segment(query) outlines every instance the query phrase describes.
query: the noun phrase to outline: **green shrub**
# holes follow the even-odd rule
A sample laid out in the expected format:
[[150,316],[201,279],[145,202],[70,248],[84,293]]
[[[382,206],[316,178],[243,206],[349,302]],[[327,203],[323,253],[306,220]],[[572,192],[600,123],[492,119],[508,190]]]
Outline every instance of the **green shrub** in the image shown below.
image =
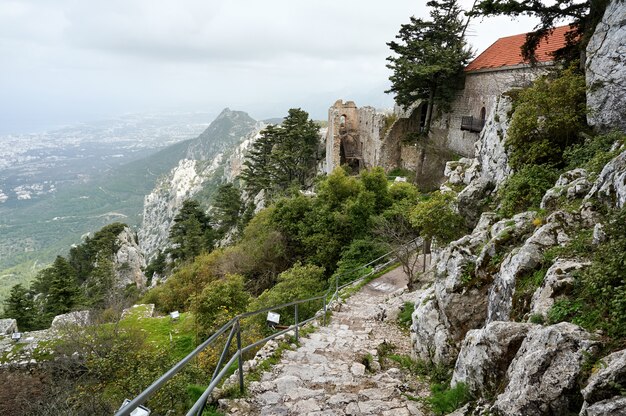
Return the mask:
[[415,304],[412,302],[405,302],[399,314],[397,319],[400,326],[407,329],[411,326],[412,322],[412,315],[415,309]]
[[555,169],[542,165],[533,165],[524,167],[509,177],[499,190],[497,195],[500,202],[499,210],[499,214],[505,217],[510,217],[517,213],[525,211],[531,208],[538,208],[542,198],[546,191],[552,187],[558,177],[558,173]]
[[472,398],[465,383],[459,383],[451,388],[444,384],[435,384],[431,386],[431,395],[427,400],[433,412],[437,415],[444,415],[452,412],[470,401]]
[[576,144],[570,147],[564,151],[564,157],[568,165],[568,169],[573,169],[579,167],[583,167],[592,172],[599,172],[604,166],[608,162],[619,153],[619,149],[612,152],[610,150],[615,143],[626,143],[626,134],[616,131],[608,134],[589,137],[585,139],[584,143]]
[[334,282],[335,276],[339,276],[339,285],[356,279],[368,273],[372,268],[367,268],[354,270],[385,254],[386,252],[385,246],[375,240],[369,239],[368,240],[360,239],[353,241],[347,249],[342,253],[341,258],[338,263],[338,267],[330,281]]
[[557,165],[562,164],[562,153],[565,148],[580,141],[580,133],[586,131],[586,109],[585,98],[586,88],[584,75],[578,73],[571,69],[566,69],[555,75],[542,76],[534,82],[532,86],[519,92],[514,103],[514,109],[507,135],[506,145],[509,153],[509,162],[514,169],[519,169],[526,165],[547,164]]
[[427,239],[435,239],[440,243],[444,244],[454,240],[463,235],[465,230],[463,217],[456,212],[452,206],[455,199],[452,194],[436,191],[431,194],[429,198],[423,201],[419,202],[410,214],[410,220],[413,226],[419,230],[419,234]]

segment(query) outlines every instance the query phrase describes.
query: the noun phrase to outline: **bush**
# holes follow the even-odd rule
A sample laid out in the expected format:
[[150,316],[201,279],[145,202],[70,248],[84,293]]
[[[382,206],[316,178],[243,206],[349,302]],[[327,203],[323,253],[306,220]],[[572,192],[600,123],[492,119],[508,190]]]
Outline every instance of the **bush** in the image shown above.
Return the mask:
[[417,205],[410,214],[410,220],[414,227],[418,229],[421,236],[427,239],[435,239],[440,243],[447,243],[458,238],[464,234],[464,219],[453,209],[452,205],[455,199],[452,194],[436,191],[430,195],[428,199],[417,204]]
[[335,276],[339,276],[339,285],[356,279],[368,272],[371,268],[354,270],[387,253],[384,245],[376,241],[370,239],[366,240],[361,239],[359,240],[354,240],[346,250],[342,253],[341,258],[338,263],[338,267],[330,281],[334,281]]
[[619,150],[611,151],[612,146],[616,143],[626,144],[626,135],[621,132],[614,132],[603,135],[589,137],[582,143],[574,145],[565,150],[564,157],[568,165],[568,169],[573,169],[579,167],[583,167],[592,172],[600,172],[604,165],[619,153]]
[[523,167],[523,168],[509,177],[499,190],[497,195],[500,202],[499,213],[506,218],[510,217],[517,213],[525,211],[531,208],[538,208],[542,198],[546,191],[552,187],[558,177],[558,173],[555,169],[542,165],[532,165]]
[[412,302],[405,302],[398,316],[398,324],[402,327],[409,329],[412,323],[412,315],[415,309],[415,304]]
[[556,76],[552,75],[543,76],[536,80],[531,87],[519,92],[514,104],[514,109],[507,135],[506,145],[508,149],[510,165],[515,169],[519,169],[526,165],[547,164],[562,165],[562,153],[565,148],[580,141],[580,133],[586,131],[586,111],[585,96],[586,88],[584,75],[577,73],[571,69],[566,69]]

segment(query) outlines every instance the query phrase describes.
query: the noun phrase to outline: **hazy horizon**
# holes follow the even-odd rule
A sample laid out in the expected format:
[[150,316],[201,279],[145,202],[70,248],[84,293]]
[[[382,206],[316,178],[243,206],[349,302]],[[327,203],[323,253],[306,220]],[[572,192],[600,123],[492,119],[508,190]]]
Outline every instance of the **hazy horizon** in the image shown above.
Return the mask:
[[[406,0],[399,0],[392,5],[371,1],[320,1],[313,4],[276,0],[261,3],[250,0],[182,1],[116,0],[105,2],[59,0],[53,4],[39,0],[9,0],[0,3],[0,52],[5,58],[0,70],[0,134],[39,132],[65,125],[115,118],[128,114],[199,112],[217,115],[225,107],[247,112],[256,119],[284,116],[289,108],[300,107],[317,119],[325,119],[328,109],[337,99],[352,100],[358,104],[384,108],[393,107],[393,96],[384,94],[390,73],[385,64],[390,52],[387,46],[411,15],[427,16],[427,6]],[[472,20],[467,39],[477,53],[500,37],[532,30],[536,20],[525,19],[492,18]],[[474,1],[462,0],[461,4],[468,8]]]

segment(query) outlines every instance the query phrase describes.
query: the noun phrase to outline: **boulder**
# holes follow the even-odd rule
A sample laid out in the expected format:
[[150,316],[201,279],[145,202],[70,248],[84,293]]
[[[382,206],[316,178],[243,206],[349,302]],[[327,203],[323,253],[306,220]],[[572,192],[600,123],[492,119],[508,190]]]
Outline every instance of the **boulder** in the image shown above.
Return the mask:
[[534,292],[531,302],[530,315],[541,315],[545,318],[557,299],[561,296],[567,294],[572,287],[574,282],[574,272],[579,271],[591,263],[564,259],[557,259],[548,270],[541,286]]
[[612,0],[607,7],[601,21],[597,26],[586,48],[586,64],[587,104],[591,110],[587,116],[589,124],[595,126],[601,130],[611,130],[617,128],[626,131],[626,26],[623,21],[626,14],[626,3],[620,0]]
[[0,335],[9,335],[18,332],[17,321],[14,319],[9,319],[0,319]]
[[116,277],[115,282],[116,287],[123,288],[130,284],[134,284],[137,288],[142,289],[146,288],[147,279],[143,272],[146,266],[146,262],[142,252],[136,240],[134,233],[126,226],[123,231],[117,236],[117,243],[119,248],[114,257],[115,273]]
[[454,353],[451,348],[449,326],[446,318],[440,310],[435,294],[434,288],[430,288],[423,292],[418,298],[415,303],[415,310],[412,316],[411,336],[412,350],[413,358],[429,362],[442,363],[448,364],[452,362]]
[[480,174],[478,160],[476,159],[462,158],[457,161],[448,161],[445,166],[444,175],[449,183],[453,185],[458,185],[463,184],[467,185],[474,180],[478,178]]
[[605,165],[585,199],[590,200],[596,198],[608,205],[619,208],[622,208],[626,203],[626,150]]
[[456,206],[458,212],[465,220],[467,227],[474,227],[478,220],[486,203],[487,197],[492,193],[494,186],[490,181],[479,179],[480,180],[475,180],[467,186],[458,194]]
[[582,397],[579,391],[578,383],[583,363],[587,354],[592,353],[596,347],[596,343],[588,333],[576,325],[565,322],[546,327],[539,326],[531,328],[507,371],[505,379],[506,387],[503,393],[498,395],[491,411],[497,415],[561,415],[579,411],[582,404]]
[[626,397],[623,397],[623,392],[626,387],[626,349],[611,354],[600,360],[600,367],[598,371],[593,372],[587,383],[587,386],[582,390],[582,394],[585,401],[580,416],[605,415],[622,415],[626,414]]
[[512,322],[492,322],[484,328],[469,331],[464,340],[458,357],[455,366],[451,384],[455,385],[461,382],[466,384],[471,394],[475,396],[488,396],[494,394],[501,385],[510,363],[516,355],[529,330],[537,327],[537,325]]
[[540,208],[545,209],[553,209],[557,207],[560,200],[562,199],[573,200],[577,198],[583,198],[589,191],[592,187],[592,183],[588,179],[588,172],[584,169],[579,168],[563,173],[559,178],[555,184],[555,186],[547,191],[541,201]]
[[55,316],[53,320],[51,325],[51,329],[60,329],[67,326],[86,326],[91,323],[90,310],[84,310],[82,311],[77,311],[71,312],[64,314]]

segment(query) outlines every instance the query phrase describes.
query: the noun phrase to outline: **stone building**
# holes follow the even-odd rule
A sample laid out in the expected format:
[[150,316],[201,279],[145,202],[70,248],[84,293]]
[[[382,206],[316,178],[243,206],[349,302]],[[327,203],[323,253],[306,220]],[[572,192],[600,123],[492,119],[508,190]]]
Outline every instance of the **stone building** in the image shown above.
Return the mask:
[[497,101],[502,94],[512,89],[528,86],[535,79],[553,65],[552,53],[565,45],[565,35],[570,26],[557,27],[548,38],[541,41],[536,52],[537,65],[532,66],[523,60],[521,50],[527,34],[522,34],[500,38],[483,52],[466,67],[464,86],[451,106],[451,111],[434,117],[428,136],[420,136],[425,123],[426,106],[419,101],[407,109],[395,108],[392,114],[378,111],[371,107],[357,107],[353,101],[338,100],[329,110],[328,127],[326,138],[326,172],[330,173],[338,166],[347,165],[354,171],[379,165],[388,170],[398,167],[415,172],[415,177],[411,179],[423,190],[436,189],[445,179],[443,174],[446,161],[459,157],[474,157],[474,144],[478,140],[486,118],[496,107]]

